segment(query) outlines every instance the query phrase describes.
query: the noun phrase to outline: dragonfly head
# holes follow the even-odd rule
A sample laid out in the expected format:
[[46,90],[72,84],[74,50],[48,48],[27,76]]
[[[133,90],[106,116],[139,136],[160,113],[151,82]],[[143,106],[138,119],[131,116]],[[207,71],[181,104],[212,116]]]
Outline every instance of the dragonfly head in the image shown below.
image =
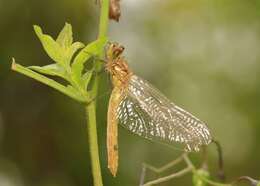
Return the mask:
[[126,61],[122,56],[123,50],[124,52],[124,47],[120,45],[117,43],[110,43],[107,48],[106,53],[107,62],[106,65],[106,70],[111,74],[113,83],[116,86],[120,86],[123,84],[127,84],[127,83],[129,80],[129,78],[132,73],[130,70]]
[[108,45],[106,51],[106,58],[109,60],[113,60],[119,57],[123,53],[124,49],[125,48],[121,45],[115,42],[111,43],[108,43]]

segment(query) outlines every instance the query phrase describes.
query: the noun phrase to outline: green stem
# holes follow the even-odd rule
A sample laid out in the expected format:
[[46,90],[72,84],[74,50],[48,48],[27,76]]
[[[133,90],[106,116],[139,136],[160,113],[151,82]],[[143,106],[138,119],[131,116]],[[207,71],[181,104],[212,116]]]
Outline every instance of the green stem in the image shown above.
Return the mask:
[[103,185],[99,158],[98,141],[97,135],[96,116],[96,104],[95,102],[91,102],[86,108],[87,121],[88,121],[87,125],[89,142],[90,146],[90,153],[92,168],[92,172],[94,180],[94,186],[101,186]]
[[55,89],[72,98],[80,102],[85,102],[86,100],[86,98],[84,98],[76,94],[63,85],[57,82],[31,70],[16,63],[15,62],[14,57],[12,60],[12,70],[13,70],[20,73],[32,78],[38,81]]
[[100,38],[102,37],[106,37],[107,35],[108,28],[108,24],[109,18],[108,19],[109,11],[109,0],[102,0],[101,9],[100,19],[99,26],[99,33],[98,37]]
[[210,180],[203,177],[200,178],[202,179],[209,184],[213,186],[232,186],[232,184],[228,184],[220,183],[213,181]]
[[[94,182],[94,186],[103,186],[102,179],[100,164],[99,158],[98,143],[97,133],[96,114],[96,101],[92,101],[91,103],[86,106],[86,114],[88,117],[88,124],[87,122],[88,127],[88,131],[90,150],[91,161],[92,169],[92,173]],[[99,33],[98,38],[101,38],[106,37],[107,33],[108,25],[109,17],[108,19],[109,7],[109,0],[102,0],[100,17],[99,28]],[[92,89],[90,93],[92,97],[97,97],[99,77],[95,75]],[[97,70],[101,67],[97,61],[95,64],[96,71]],[[101,57],[105,54],[103,53],[99,55]]]

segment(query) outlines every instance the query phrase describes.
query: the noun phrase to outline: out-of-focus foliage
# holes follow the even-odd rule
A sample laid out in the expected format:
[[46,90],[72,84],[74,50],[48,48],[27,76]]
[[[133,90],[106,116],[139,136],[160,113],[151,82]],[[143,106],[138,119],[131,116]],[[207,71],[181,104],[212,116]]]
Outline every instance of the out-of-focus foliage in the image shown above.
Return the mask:
[[206,171],[202,169],[200,169],[196,171],[193,175],[193,185],[196,186],[205,186],[209,185],[202,179],[204,178],[208,179],[209,177],[209,173]]
[[[260,74],[260,24],[260,4],[258,0],[249,1],[245,0],[166,0],[162,1],[150,0],[122,0],[122,16],[119,23],[111,22],[110,38],[126,46],[126,57],[134,71],[140,76],[150,81],[176,103],[208,123],[213,133],[223,146],[225,165],[228,180],[240,175],[248,175],[259,179],[260,165],[260,150],[258,144],[260,140],[260,88],[259,84]],[[32,25],[37,24],[44,28],[51,35],[57,35],[65,22],[69,22],[73,25],[75,39],[86,43],[97,38],[98,8],[93,1],[80,0],[72,1],[39,1],[1,0],[0,5],[0,155],[1,160],[0,175],[0,185],[81,186],[92,185],[84,113],[82,106],[46,86],[10,71],[10,58],[15,55],[16,60],[27,66],[34,65],[42,66],[51,63],[49,57],[43,52],[39,43],[33,32]],[[105,140],[107,103],[110,84],[106,74],[104,72],[100,86],[100,95],[98,109],[98,125],[101,160],[105,185],[131,186],[138,185],[142,162],[151,163],[156,166],[162,165],[178,156],[181,152],[172,150],[158,144],[152,143],[132,135],[123,129],[119,130],[119,150],[120,154],[119,171],[117,178],[112,178],[107,169]],[[161,185],[192,185],[191,180],[188,176],[174,180]],[[210,149],[210,169],[212,177],[216,168],[216,158],[214,145]],[[193,154],[193,158],[196,163],[200,160],[200,155]],[[152,179],[154,175],[150,174],[148,178]]]

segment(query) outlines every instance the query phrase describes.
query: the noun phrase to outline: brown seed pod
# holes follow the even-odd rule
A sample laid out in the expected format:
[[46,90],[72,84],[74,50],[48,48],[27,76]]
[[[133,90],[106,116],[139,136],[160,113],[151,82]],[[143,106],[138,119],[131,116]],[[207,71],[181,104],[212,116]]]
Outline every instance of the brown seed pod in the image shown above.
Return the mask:
[[120,0],[110,0],[109,9],[109,18],[118,22],[121,15],[120,2]]

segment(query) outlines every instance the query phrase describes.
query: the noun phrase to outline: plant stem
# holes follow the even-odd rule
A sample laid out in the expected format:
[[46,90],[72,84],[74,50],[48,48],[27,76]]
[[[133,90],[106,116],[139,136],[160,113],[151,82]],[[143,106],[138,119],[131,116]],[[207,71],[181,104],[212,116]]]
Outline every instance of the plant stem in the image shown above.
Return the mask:
[[168,176],[167,176],[160,178],[157,179],[146,183],[141,186],[150,186],[155,185],[159,183],[161,183],[167,181],[171,179],[180,177],[192,171],[192,167],[188,167],[180,171],[175,173]]
[[220,183],[213,181],[210,180],[203,177],[200,178],[209,184],[213,186],[232,186],[232,184],[228,184]]
[[53,80],[48,78],[45,76],[35,72],[35,71],[29,69],[20,65],[15,62],[14,57],[12,60],[12,70],[13,70],[38,81],[55,89],[72,98],[80,102],[84,102],[86,101],[85,98],[83,98],[75,94],[71,91],[65,86]]
[[92,168],[92,172],[94,181],[94,186],[101,186],[103,185],[99,158],[98,141],[97,135],[96,116],[96,104],[94,101],[87,105],[86,110],[87,119],[88,123],[87,123],[89,143],[90,147],[89,149],[90,151],[90,155]]
[[109,11],[109,0],[102,0],[101,9],[100,19],[99,26],[99,33],[98,37],[100,38],[102,37],[106,37],[107,35],[108,25],[109,17],[108,19]]
[[219,165],[218,175],[221,181],[225,181],[225,177],[224,168],[223,169],[224,165],[223,156],[222,148],[220,144],[217,140],[216,141],[215,139],[211,141],[216,145],[218,156],[218,167]]
[[[97,133],[96,114],[96,101],[93,101],[87,105],[86,106],[86,110],[88,130],[89,143],[90,147],[90,152],[92,169],[92,173],[94,182],[94,186],[103,186],[102,179],[100,164],[99,158],[98,143]],[[99,27],[99,33],[98,38],[106,37],[107,33],[108,26],[108,22],[109,18],[108,19],[109,7],[109,0],[102,0]],[[90,91],[91,96],[93,97],[97,97],[99,77],[95,75],[92,89]],[[94,65],[96,70],[97,70],[102,67],[100,65],[97,61]],[[102,53],[98,56],[102,57],[105,53]]]

